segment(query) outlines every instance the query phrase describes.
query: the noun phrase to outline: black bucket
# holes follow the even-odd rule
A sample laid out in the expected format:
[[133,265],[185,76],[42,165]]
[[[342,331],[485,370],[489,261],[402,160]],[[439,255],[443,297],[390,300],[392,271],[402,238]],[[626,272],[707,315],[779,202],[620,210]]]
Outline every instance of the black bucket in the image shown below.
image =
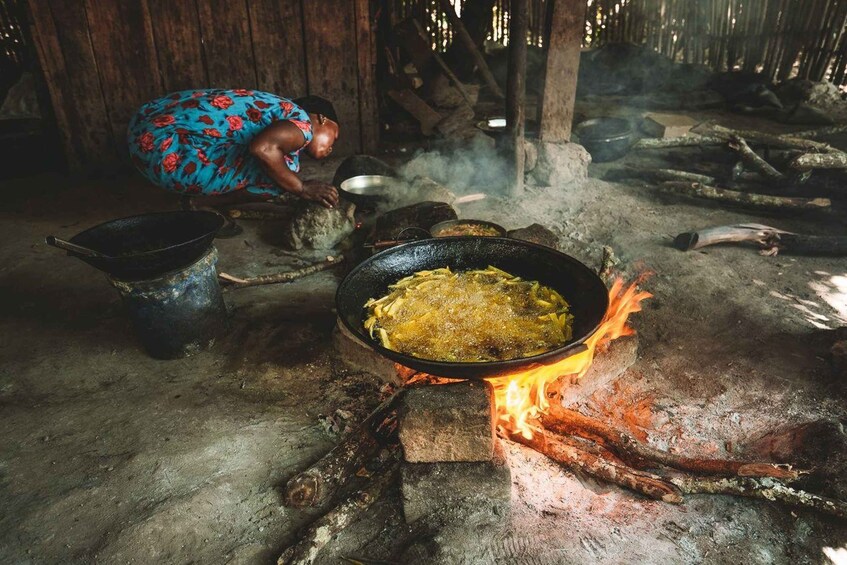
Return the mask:
[[118,290],[135,330],[147,352],[153,357],[159,359],[178,359],[210,348],[226,329],[227,323],[226,310],[216,272],[217,252],[214,246],[205,255],[187,267],[147,280],[127,281],[109,277],[111,284]]

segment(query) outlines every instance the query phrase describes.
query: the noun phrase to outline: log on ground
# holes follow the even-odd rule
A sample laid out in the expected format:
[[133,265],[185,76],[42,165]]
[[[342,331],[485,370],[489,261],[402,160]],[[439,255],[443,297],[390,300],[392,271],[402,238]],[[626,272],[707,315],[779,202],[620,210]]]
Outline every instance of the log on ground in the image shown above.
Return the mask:
[[702,184],[676,181],[669,181],[661,184],[659,188],[666,192],[727,203],[745,205],[761,209],[778,210],[829,210],[832,202],[826,198],[783,197],[736,191]]

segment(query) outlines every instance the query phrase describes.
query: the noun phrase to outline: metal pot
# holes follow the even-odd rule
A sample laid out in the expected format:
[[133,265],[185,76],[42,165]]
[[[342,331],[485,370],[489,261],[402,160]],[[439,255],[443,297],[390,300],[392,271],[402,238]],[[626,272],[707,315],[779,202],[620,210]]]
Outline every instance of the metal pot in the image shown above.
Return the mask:
[[478,225],[493,229],[497,231],[497,234],[489,237],[507,237],[508,233],[506,229],[499,225],[488,221],[468,219],[458,219],[456,220],[450,220],[438,223],[432,226],[429,231],[433,237],[451,237],[446,235],[440,235],[440,233],[456,226],[467,225]]
[[396,192],[399,182],[396,178],[388,176],[376,175],[362,175],[345,179],[338,188],[341,197],[355,204],[360,205],[376,204],[386,202],[390,199],[393,192]]
[[602,117],[584,121],[577,125],[574,130],[579,139],[579,143],[584,146],[591,155],[594,162],[603,162],[612,161],[622,157],[629,151],[633,141],[633,133],[631,125],[625,118]]

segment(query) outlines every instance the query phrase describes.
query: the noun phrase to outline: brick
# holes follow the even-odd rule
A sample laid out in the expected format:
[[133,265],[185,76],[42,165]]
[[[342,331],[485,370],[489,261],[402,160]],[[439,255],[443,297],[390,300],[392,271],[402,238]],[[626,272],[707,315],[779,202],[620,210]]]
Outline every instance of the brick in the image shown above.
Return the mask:
[[492,385],[485,381],[464,381],[464,382],[413,388],[407,391],[400,411],[399,436],[406,461],[412,463],[491,461],[495,441],[494,432],[494,421],[495,415]]
[[405,521],[410,524],[435,512],[449,513],[461,518],[464,523],[477,525],[502,523],[509,516],[511,495],[511,473],[502,446],[497,442],[492,459],[484,462],[404,463],[401,469],[401,492]]
[[332,335],[333,346],[341,361],[347,368],[353,371],[365,372],[375,375],[383,381],[391,384],[400,385],[404,382],[398,372],[394,362],[386,358],[375,351],[356,337],[338,321]]

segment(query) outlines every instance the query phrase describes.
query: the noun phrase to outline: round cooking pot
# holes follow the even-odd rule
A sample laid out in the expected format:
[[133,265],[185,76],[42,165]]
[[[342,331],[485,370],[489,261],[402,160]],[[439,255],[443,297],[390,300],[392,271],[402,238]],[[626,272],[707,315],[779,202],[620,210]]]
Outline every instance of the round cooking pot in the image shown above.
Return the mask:
[[574,129],[574,133],[578,136],[580,144],[584,146],[591,155],[594,162],[603,162],[612,161],[624,156],[629,150],[633,141],[633,133],[632,128],[628,120],[622,118],[602,117],[581,122]]
[[[336,309],[341,322],[353,335],[382,355],[411,369],[442,377],[473,379],[501,376],[526,369],[533,365],[553,363],[583,350],[582,343],[596,331],[608,308],[608,290],[596,273],[574,258],[547,247],[513,239],[490,237],[449,237],[423,240],[399,245],[368,258],[351,271],[340,284],[336,296]],[[483,269],[491,265],[525,279],[537,281],[556,290],[569,302],[574,319],[572,339],[560,347],[532,357],[492,362],[447,362],[422,359],[387,349],[370,337],[364,328],[365,304],[369,299],[383,296],[388,293],[388,287],[403,278],[419,271],[448,267],[456,271]]]
[[396,192],[398,185],[398,179],[389,176],[375,175],[361,175],[349,178],[343,181],[338,188],[341,197],[357,205],[383,203],[390,199],[392,192]]
[[[478,225],[490,228],[492,228],[497,231],[497,236],[480,236],[483,237],[507,237],[508,233],[506,229],[499,225],[488,221],[468,219],[458,219],[456,220],[450,220],[438,223],[432,226],[429,231],[433,237],[452,237],[450,236],[442,236],[440,233],[456,226],[465,225]],[[474,237],[472,236],[457,236],[460,237]]]

